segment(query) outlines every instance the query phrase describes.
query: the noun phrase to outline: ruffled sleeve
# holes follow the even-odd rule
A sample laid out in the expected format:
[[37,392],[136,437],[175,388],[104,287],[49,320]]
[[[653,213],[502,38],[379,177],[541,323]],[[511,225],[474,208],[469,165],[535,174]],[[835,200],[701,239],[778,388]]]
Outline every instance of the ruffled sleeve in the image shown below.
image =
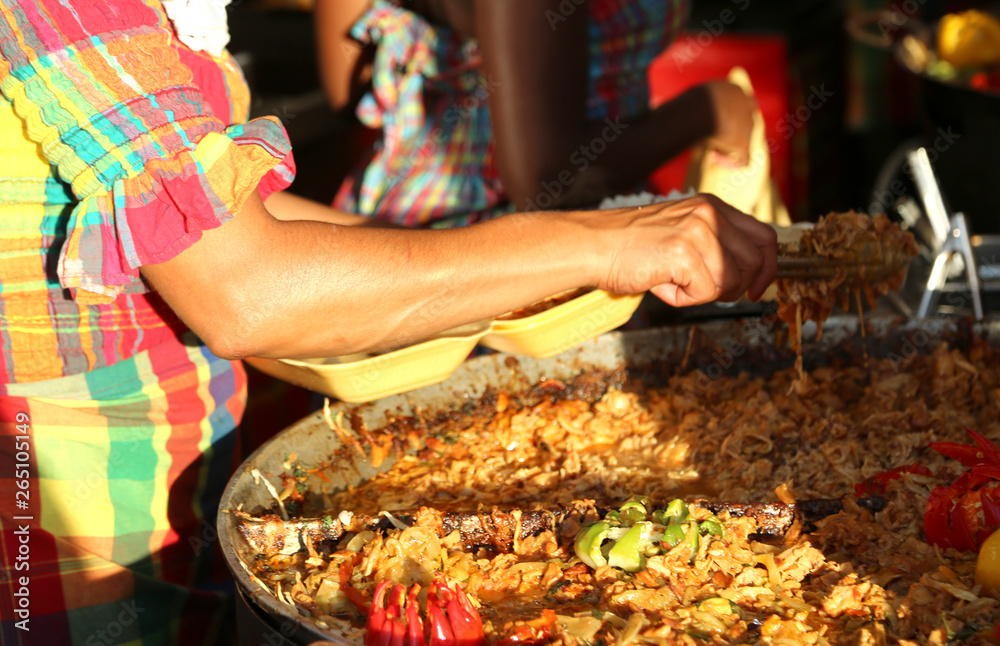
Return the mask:
[[430,83],[437,92],[448,92],[457,97],[465,97],[481,88],[480,57],[476,41],[464,38],[453,30],[434,25],[418,14],[400,8],[388,0],[375,0],[370,8],[351,28],[351,36],[361,44],[377,46],[373,68],[372,91],[361,98],[357,110],[358,119],[367,126],[391,131],[401,139],[411,139],[425,127],[424,98],[425,84]]
[[78,202],[69,216],[66,238],[59,255],[58,276],[62,286],[73,291],[78,301],[105,302],[124,292],[146,292],[139,267],[169,260],[198,240],[203,232],[227,222],[255,189],[264,197],[289,185],[295,174],[287,135],[278,120],[267,118],[227,127],[192,81],[192,71],[180,62],[174,37],[164,16],[139,0],[111,0],[99,3],[46,0],[0,0],[0,90],[26,125],[27,136],[38,144],[62,181],[69,183]]

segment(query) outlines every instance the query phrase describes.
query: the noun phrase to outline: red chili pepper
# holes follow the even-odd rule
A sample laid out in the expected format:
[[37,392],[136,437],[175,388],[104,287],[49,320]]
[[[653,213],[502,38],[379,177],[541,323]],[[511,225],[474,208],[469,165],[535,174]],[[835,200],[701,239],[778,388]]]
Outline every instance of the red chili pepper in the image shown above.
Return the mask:
[[367,600],[364,595],[350,584],[350,577],[352,569],[360,558],[360,553],[353,559],[346,559],[340,562],[339,573],[340,588],[354,605],[364,614],[368,615],[370,612],[370,607]]
[[971,88],[982,91],[997,91],[1000,87],[1000,74],[996,71],[981,71],[972,75],[969,80],[969,84]]
[[456,638],[445,616],[444,612],[440,607],[429,605],[427,610],[429,625],[429,638],[427,642],[429,646],[448,646],[456,643]]
[[982,509],[984,514],[984,518],[986,526],[996,526],[1000,525],[1000,501],[994,500],[992,495],[997,492],[995,487],[990,489],[985,489],[980,492]]
[[942,547],[963,550],[975,550],[1000,524],[1000,450],[981,434],[967,429],[975,444],[970,445],[951,442],[930,443],[930,447],[947,456],[957,460],[968,468],[953,484],[936,486],[931,492],[924,518],[925,538],[931,543]]
[[949,502],[948,493],[950,488],[942,486],[937,486],[930,493],[923,521],[925,537],[929,543],[946,547],[951,545],[945,545],[949,540],[950,535],[947,510]]
[[911,473],[926,476],[932,476],[931,471],[926,466],[918,464],[911,464],[898,467],[878,473],[855,485],[855,495],[860,498],[864,496],[885,494],[888,484],[893,480],[899,479],[904,474]]
[[405,588],[401,585],[395,585],[390,590],[381,634],[376,633],[373,640],[377,646],[403,646],[404,638],[407,627],[403,620],[403,605],[405,598]]
[[[483,629],[481,619],[477,611],[464,593],[457,589],[453,590],[445,586],[434,586],[428,595],[428,609],[432,622],[438,613],[430,614],[431,610],[443,609],[446,613],[449,620],[448,624],[452,632],[454,639],[453,643],[457,646],[473,646],[481,642],[483,638]],[[429,646],[439,646],[432,641]],[[432,605],[432,593],[435,598]],[[446,646],[447,642],[440,646]]]
[[387,603],[385,597],[391,583],[385,580],[376,587],[366,628],[365,646],[481,646],[486,642],[482,621],[478,612],[460,588],[451,588],[442,575],[438,574],[428,589],[427,600],[427,623],[422,620],[417,596],[421,588],[419,584],[414,584],[407,593],[402,585],[395,586]]
[[385,592],[390,584],[388,581],[382,581],[376,588],[366,627],[365,639],[364,640],[366,646],[374,646],[378,637],[382,634],[386,616],[384,605],[384,600]]
[[974,445],[962,444],[954,442],[931,442],[929,447],[947,456],[957,460],[965,466],[970,468],[981,466],[1000,469],[1000,450],[982,435],[970,429],[966,429],[975,443]]
[[419,646],[424,643],[424,624],[419,613],[419,603],[416,598],[420,590],[419,584],[414,584],[411,588],[407,597],[407,602],[406,613],[408,630],[407,631],[407,642],[408,646]]

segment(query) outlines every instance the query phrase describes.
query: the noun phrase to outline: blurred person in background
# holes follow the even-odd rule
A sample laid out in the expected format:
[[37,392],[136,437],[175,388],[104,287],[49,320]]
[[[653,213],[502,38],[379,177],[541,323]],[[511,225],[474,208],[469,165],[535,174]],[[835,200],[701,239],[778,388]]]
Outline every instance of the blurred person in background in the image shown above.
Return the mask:
[[315,13],[321,75],[329,101],[337,111],[355,111],[362,125],[378,130],[377,138],[337,193],[333,203],[336,208],[409,226],[454,226],[476,222],[516,210],[591,207],[612,196],[636,190],[653,170],[688,147],[703,141],[732,165],[747,163],[755,101],[729,82],[712,82],[697,87],[651,111],[646,71],[684,26],[690,9],[687,0],[316,0]]

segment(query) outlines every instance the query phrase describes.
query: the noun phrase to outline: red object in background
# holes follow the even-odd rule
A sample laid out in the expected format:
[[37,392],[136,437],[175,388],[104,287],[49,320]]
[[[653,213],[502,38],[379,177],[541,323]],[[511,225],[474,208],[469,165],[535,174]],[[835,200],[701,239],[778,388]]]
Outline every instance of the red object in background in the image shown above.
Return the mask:
[[974,441],[971,446],[954,442],[930,442],[929,447],[960,462],[967,468],[956,481],[947,486],[940,485],[931,490],[924,517],[924,529],[927,542],[946,548],[951,547],[960,550],[977,550],[988,536],[1000,527],[1000,450],[990,440],[970,429],[966,429]]
[[915,474],[925,476],[933,475],[928,467],[918,464],[911,464],[898,467],[885,471],[879,473],[855,485],[855,497],[861,497],[873,495],[885,495],[888,484],[893,480],[899,479],[904,474]]
[[[682,35],[655,60],[648,73],[652,107],[657,106],[695,86],[713,80],[725,80],[733,67],[740,66],[746,69],[754,89],[765,124],[765,136],[771,150],[771,176],[776,182],[785,205],[792,205],[790,173],[791,145],[788,126],[789,81],[786,43],[784,37],[759,35],[713,35],[707,31]],[[652,191],[665,195],[672,189],[683,189],[691,153],[685,152],[655,171],[651,177]]]

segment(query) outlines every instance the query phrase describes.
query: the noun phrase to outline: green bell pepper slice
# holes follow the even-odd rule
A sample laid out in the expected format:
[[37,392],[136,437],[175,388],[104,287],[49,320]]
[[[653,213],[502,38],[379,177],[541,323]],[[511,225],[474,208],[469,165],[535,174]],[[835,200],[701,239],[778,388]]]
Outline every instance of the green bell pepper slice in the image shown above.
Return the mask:
[[632,524],[638,522],[645,521],[647,517],[646,509],[639,501],[631,501],[624,504],[619,510],[621,521],[627,524]]
[[685,532],[682,526],[677,524],[670,524],[665,527],[661,541],[670,548],[674,547],[684,540],[685,536]]
[[669,503],[664,511],[663,515],[666,522],[663,524],[680,524],[687,520],[689,516],[689,511],[687,503],[681,499],[675,499]]
[[724,530],[722,524],[718,519],[713,517],[701,522],[699,525],[699,529],[702,534],[710,534],[721,538],[724,534]]
[[610,525],[606,522],[600,521],[583,527],[577,535],[574,546],[576,555],[586,564],[594,569],[606,565],[607,561],[602,551],[602,545],[609,535]]
[[690,549],[691,553],[689,560],[689,564],[693,565],[696,559],[700,543],[699,536],[699,527],[697,522],[692,520],[684,525],[686,526],[684,542]]
[[653,545],[653,524],[646,521],[641,521],[635,523],[615,544],[611,549],[608,555],[607,563],[613,567],[619,568],[627,572],[638,572],[645,567],[647,549]]

